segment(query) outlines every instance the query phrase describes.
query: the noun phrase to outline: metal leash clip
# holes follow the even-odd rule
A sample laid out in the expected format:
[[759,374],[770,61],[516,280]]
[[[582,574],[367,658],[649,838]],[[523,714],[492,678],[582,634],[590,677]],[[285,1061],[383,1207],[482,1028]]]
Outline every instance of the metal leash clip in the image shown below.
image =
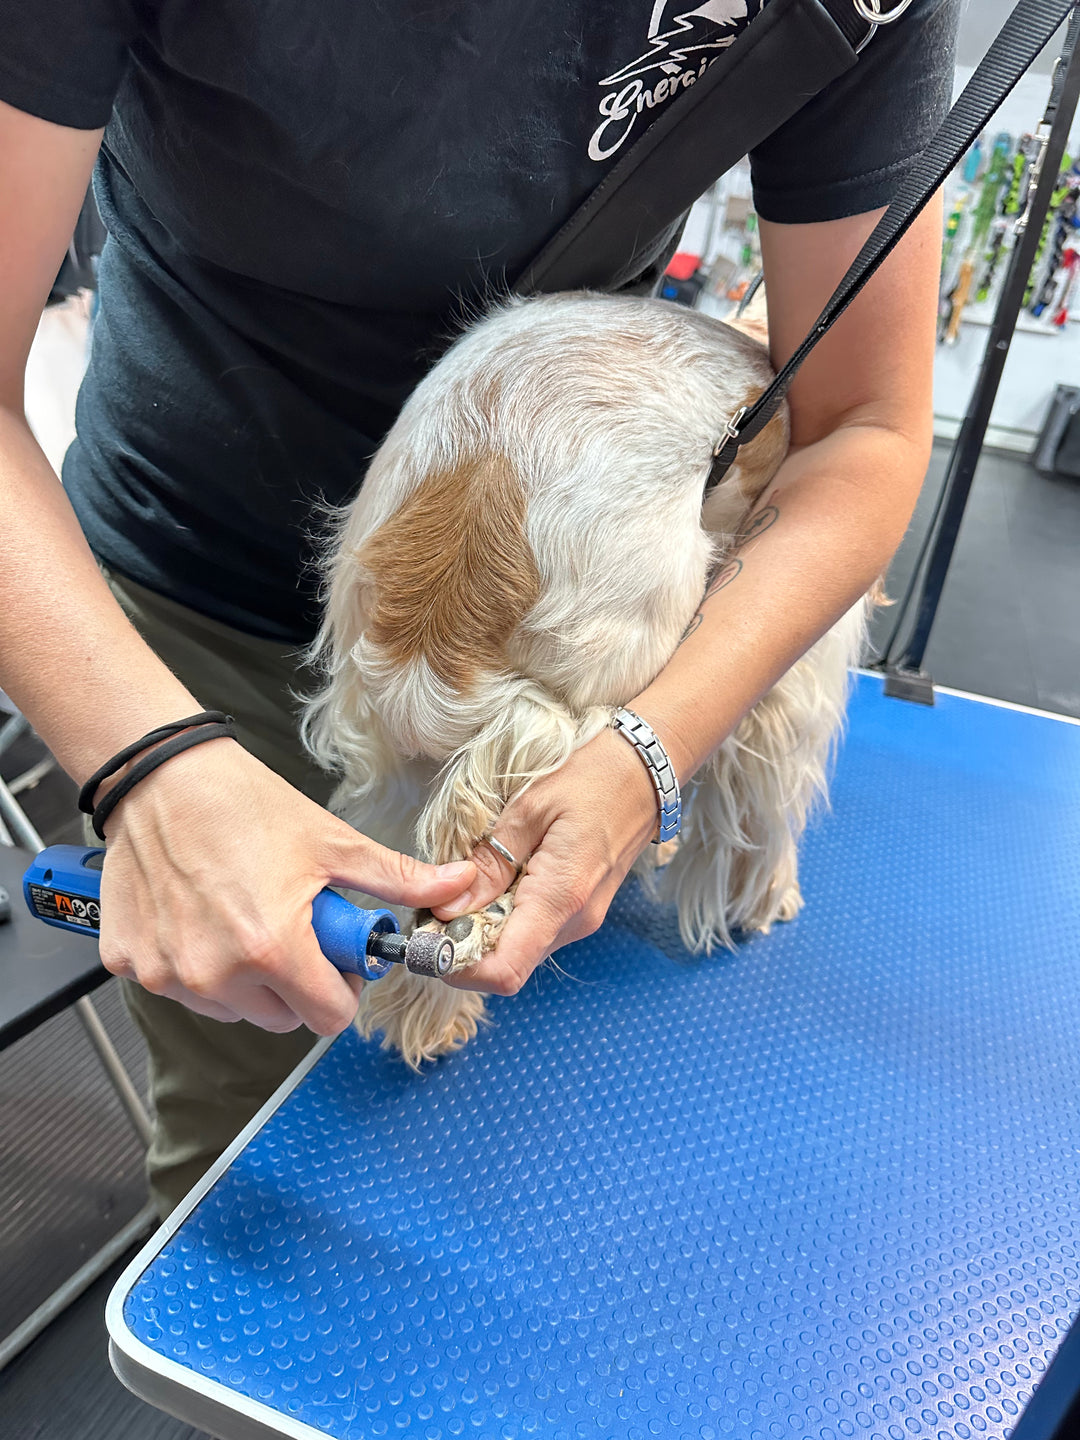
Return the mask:
[[1034,137],[1035,151],[1026,180],[1026,189],[1022,211],[1014,223],[1014,236],[1018,239],[1026,230],[1041,175],[1050,136],[1051,126],[1044,117],[1037,128]]
[[749,408],[747,405],[743,405],[726,421],[720,436],[713,449],[714,458],[718,457],[726,444],[739,438],[739,428]]
[[913,0],[902,0],[889,11],[882,13],[879,0],[852,0],[855,12],[871,26],[868,33],[856,47],[856,54],[860,54],[873,37],[879,26],[894,23],[909,7]]

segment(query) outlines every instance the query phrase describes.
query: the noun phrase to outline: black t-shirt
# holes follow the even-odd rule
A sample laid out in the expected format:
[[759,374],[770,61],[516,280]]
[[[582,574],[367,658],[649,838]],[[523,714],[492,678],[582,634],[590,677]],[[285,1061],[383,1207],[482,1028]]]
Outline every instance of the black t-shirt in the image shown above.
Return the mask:
[[[764,0],[709,0],[695,8],[660,0],[173,0],[0,0],[0,100],[65,126],[107,128],[94,186],[109,235],[100,270],[100,309],[63,480],[95,553],[114,570],[231,625],[288,643],[310,638],[316,612],[312,541],[326,506],[347,502],[399,407],[457,323],[461,308],[520,270],[675,92],[679,78],[716,57],[757,14]],[[958,0],[917,0],[901,21],[879,30],[856,67],[803,109],[752,156],[756,208],[769,220],[792,223],[835,218],[884,205],[948,107]]]

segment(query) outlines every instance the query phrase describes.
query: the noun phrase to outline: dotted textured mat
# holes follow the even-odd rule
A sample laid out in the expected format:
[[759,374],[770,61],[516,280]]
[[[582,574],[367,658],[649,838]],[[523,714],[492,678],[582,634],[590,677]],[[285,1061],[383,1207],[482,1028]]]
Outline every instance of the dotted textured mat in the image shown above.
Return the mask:
[[126,1295],[129,1330],[157,1354],[265,1405],[271,1413],[341,1440],[375,1437],[585,1440],[838,1440],[1007,1436],[1080,1304],[1080,727],[944,695],[935,710],[883,699],[877,680],[860,678],[829,814],[808,835],[802,866],[807,908],[795,922],[706,961],[684,956],[672,918],[625,889],[601,933],[559,954],[566,976],[545,972],[514,1000],[493,1002],[494,1024],[469,1048],[418,1079],[350,1033],[337,1041],[256,1135]]

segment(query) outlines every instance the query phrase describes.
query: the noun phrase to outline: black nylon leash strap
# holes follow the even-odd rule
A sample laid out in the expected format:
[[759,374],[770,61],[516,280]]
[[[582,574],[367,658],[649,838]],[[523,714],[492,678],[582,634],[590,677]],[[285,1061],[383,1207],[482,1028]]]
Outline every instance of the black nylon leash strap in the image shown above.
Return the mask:
[[949,173],[1074,7],[1078,0],[1020,0],[943,123],[858,254],[810,332],[759,399],[730,418],[716,448],[705,493],[718,485],[735,459],[740,446],[757,436],[777,411],[801,363],[883,263]]
[[872,31],[850,0],[770,0],[750,26],[667,105],[513,282],[513,292],[524,295],[590,287],[608,291],[633,283],[669,249],[694,202],[724,173],[783,124],[827,84],[856,65],[858,48]]

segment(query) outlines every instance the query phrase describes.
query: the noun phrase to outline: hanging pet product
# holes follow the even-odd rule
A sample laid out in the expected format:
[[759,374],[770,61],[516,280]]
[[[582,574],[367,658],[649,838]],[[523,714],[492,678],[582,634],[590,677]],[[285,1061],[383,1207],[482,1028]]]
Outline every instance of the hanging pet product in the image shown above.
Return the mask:
[[[1026,306],[1037,319],[1052,305],[1059,288],[1060,274],[1067,237],[1071,235],[1076,226],[1077,199],[1080,194],[1080,181],[1072,172],[1062,171],[1052,199],[1052,209],[1043,227],[1040,245],[1045,254],[1037,255],[1025,300]],[[1041,261],[1041,279],[1037,280]]]
[[1065,326],[1070,317],[1070,308],[1078,277],[1080,277],[1080,253],[1072,246],[1065,250],[1062,260],[1062,272],[1064,276],[1064,282],[1060,290],[1051,322],[1059,329]]
[[[1016,243],[1016,221],[1026,210],[1031,179],[1039,150],[1039,140],[1025,132],[1015,140],[1002,130],[987,153],[986,137],[979,137],[957,167],[947,192],[937,336],[939,343],[956,344],[963,322],[989,326],[1000,294],[1004,272]],[[1080,171],[1070,156],[1064,154],[1027,282],[1017,328],[1032,333],[1054,334],[1066,326],[1070,306],[1061,304],[1073,276],[1065,258],[1078,223]]]
[[[997,135],[985,170],[982,188],[973,212],[970,233],[960,264],[958,276],[942,309],[944,324],[939,330],[939,338],[950,344],[955,343],[964,311],[972,292],[977,261],[985,246],[991,225],[998,210],[1003,188],[1007,182],[1012,138],[1004,131]],[[970,154],[976,157],[980,156],[980,147],[977,141]]]

